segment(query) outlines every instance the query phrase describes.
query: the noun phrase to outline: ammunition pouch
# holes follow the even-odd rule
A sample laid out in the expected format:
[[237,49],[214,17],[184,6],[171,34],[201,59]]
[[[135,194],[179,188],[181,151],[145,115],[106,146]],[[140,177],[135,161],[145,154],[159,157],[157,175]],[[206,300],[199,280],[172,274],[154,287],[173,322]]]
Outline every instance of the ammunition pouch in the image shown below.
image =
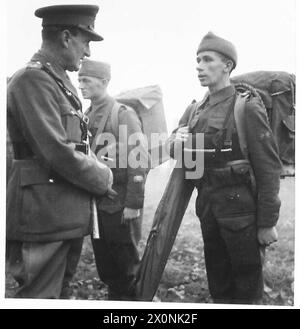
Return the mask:
[[226,187],[238,185],[245,185],[250,188],[254,197],[256,194],[256,186],[255,177],[251,166],[248,160],[236,160],[228,162],[224,166],[216,168],[208,168],[207,171],[206,176],[208,180],[210,185],[217,189],[222,187]]
[[260,266],[261,262],[259,251],[259,247],[257,239],[256,203],[256,202],[249,187],[243,184],[244,185],[238,185],[220,188],[212,194],[211,210],[215,218],[221,236],[224,241],[229,253],[232,266],[233,272],[247,271],[254,267]]
[[208,172],[209,184],[213,187],[210,199],[212,213],[216,219],[221,229],[236,231],[243,229],[252,224],[256,221],[256,205],[255,182],[254,177],[250,163],[246,160],[238,160],[236,161],[228,162],[224,167],[211,169]]
[[243,215],[255,214],[256,210],[256,203],[251,191],[246,185],[236,185],[234,186],[224,187],[214,191],[211,196],[212,212],[216,218],[230,218],[238,216]]

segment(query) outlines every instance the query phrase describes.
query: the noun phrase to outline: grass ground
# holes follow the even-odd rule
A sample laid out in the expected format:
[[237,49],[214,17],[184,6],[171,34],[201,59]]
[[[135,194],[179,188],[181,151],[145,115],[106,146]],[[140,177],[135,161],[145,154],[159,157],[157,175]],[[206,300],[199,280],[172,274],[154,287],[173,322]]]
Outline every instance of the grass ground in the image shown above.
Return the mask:
[[[164,302],[197,303],[211,303],[208,290],[203,253],[203,244],[199,222],[195,214],[194,207],[195,194],[193,194],[171,253],[154,300]],[[294,209],[295,205],[294,186],[294,178],[286,178],[281,181],[280,195],[282,202],[280,218],[278,225],[279,241],[267,249],[264,269],[265,277],[265,292],[262,304],[271,305],[284,305],[289,306],[293,305],[294,259]],[[90,240],[87,236],[84,246],[77,272],[72,285],[73,290],[72,299],[105,300],[107,292],[106,286],[98,279],[91,246]],[[170,169],[169,167],[151,170],[147,180],[142,240],[139,245],[141,256],[151,227],[154,213],[167,181]],[[6,285],[6,297],[11,297],[17,286],[11,278],[7,276]]]

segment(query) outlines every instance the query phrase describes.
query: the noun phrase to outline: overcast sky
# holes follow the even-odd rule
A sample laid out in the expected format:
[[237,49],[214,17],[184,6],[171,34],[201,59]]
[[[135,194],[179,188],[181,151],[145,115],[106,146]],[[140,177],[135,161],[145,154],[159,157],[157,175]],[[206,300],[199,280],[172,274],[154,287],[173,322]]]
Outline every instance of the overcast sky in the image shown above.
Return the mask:
[[[105,38],[103,42],[91,42],[91,59],[106,61],[112,65],[112,78],[109,89],[112,96],[127,89],[155,84],[159,84],[163,92],[163,98],[169,131],[174,128],[181,115],[189,103],[194,99],[200,100],[206,90],[200,86],[196,72],[196,50],[202,38],[209,30],[233,42],[238,50],[238,65],[232,75],[258,70],[281,70],[295,73],[296,69],[296,0],[167,0],[112,0],[92,1],[65,0],[57,1],[37,0],[15,1],[1,0],[0,5],[0,26],[2,43],[1,62],[7,64],[1,67],[1,72],[6,69],[2,76],[9,76],[26,64],[41,45],[41,19],[34,16],[34,11],[40,7],[56,4],[97,4],[100,8],[94,29]],[[5,120],[0,120],[1,130],[5,142]],[[77,74],[72,73],[71,78],[77,88]],[[0,293],[4,292],[4,270],[2,276]],[[0,211],[4,214],[5,198],[2,198]],[[5,108],[5,97],[1,97],[1,107]],[[5,91],[5,84],[1,79],[1,90]],[[0,232],[5,232],[3,223]],[[45,301],[39,301],[41,307]],[[1,265],[5,264],[2,256]]]

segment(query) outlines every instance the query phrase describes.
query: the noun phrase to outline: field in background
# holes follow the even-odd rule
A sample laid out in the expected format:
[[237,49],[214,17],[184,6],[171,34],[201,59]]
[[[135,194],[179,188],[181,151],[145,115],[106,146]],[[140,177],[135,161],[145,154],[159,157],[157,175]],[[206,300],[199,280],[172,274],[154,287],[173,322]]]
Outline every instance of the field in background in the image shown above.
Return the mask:
[[[203,252],[203,243],[198,219],[195,214],[194,206],[196,197],[194,193],[185,215],[167,264],[158,290],[154,300],[158,302],[207,303],[211,302],[208,291]],[[265,295],[263,299],[263,304],[272,305],[293,305],[294,259],[294,209],[295,205],[294,178],[286,178],[281,181],[281,188],[280,195],[282,202],[280,218],[278,225],[279,241],[267,249],[265,264]],[[89,237],[86,237],[83,250],[77,272],[72,285],[72,299],[105,300],[107,292],[106,286],[98,279]],[[142,255],[151,226],[154,213],[166,185],[171,168],[167,165],[150,171],[147,182],[143,227],[143,235],[139,250]],[[6,286],[6,298],[11,296],[16,287],[14,282],[8,275]]]

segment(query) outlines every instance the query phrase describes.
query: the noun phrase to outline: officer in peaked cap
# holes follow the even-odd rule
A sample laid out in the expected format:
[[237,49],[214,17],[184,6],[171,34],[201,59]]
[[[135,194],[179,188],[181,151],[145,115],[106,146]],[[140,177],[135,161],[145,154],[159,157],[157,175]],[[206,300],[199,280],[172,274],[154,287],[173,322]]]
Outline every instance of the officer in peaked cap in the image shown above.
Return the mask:
[[28,298],[69,298],[69,283],[76,269],[79,259],[84,236],[91,234],[92,220],[96,220],[93,200],[104,195],[112,197],[116,194],[112,189],[112,172],[106,165],[101,163],[88,151],[87,122],[81,110],[81,104],[76,91],[65,71],[77,71],[84,57],[90,56],[89,42],[102,40],[101,36],[96,33],[93,28],[98,7],[89,5],[54,6],[38,9],[34,14],[43,19],[42,47],[32,58],[26,67],[17,71],[8,83],[7,106],[7,121],[9,134],[13,148],[14,157],[7,185],[7,222],[6,229],[8,270],[20,285],[15,297]]
[[34,12],[36,16],[43,19],[42,24],[43,27],[48,26],[76,26],[82,30],[89,34],[92,41],[100,41],[104,39],[94,31],[94,23],[96,15],[99,9],[99,7],[95,5],[57,5],[55,6],[49,6],[38,9]]

